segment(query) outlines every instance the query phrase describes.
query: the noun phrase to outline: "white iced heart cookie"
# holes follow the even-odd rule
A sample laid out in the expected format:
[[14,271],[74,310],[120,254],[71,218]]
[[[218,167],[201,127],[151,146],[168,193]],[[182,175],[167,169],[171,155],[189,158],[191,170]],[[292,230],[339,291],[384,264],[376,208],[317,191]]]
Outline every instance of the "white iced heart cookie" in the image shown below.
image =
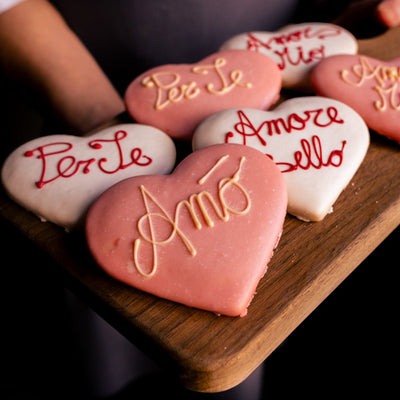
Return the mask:
[[69,229],[78,227],[92,202],[103,192],[117,182],[132,176],[151,174],[168,174],[174,166],[176,158],[176,150],[173,141],[163,132],[153,127],[136,124],[123,124],[110,127],[90,136],[80,137],[69,135],[54,135],[37,138],[20,146],[9,155],[2,168],[2,182],[9,196],[18,203],[44,220],[48,220]]
[[314,96],[289,99],[272,111],[263,111],[252,109],[232,109],[219,112],[206,119],[196,130],[193,139],[193,148],[198,149],[217,143],[237,143],[254,147],[273,159],[283,174],[288,189],[288,212],[302,220],[311,221],[321,221],[332,209],[334,203],[342,191],[347,186],[363,160],[369,145],[369,131],[364,121],[353,109],[342,103],[332,99]]
[[282,87],[299,89],[310,90],[309,76],[312,69],[316,64],[326,57],[337,54],[356,54],[358,50],[358,43],[354,36],[346,30],[334,24],[322,23],[304,23],[300,24],[288,25],[275,32],[251,32],[239,34],[230,39],[221,46],[221,50],[236,49],[246,49],[265,54],[275,61],[282,73]]

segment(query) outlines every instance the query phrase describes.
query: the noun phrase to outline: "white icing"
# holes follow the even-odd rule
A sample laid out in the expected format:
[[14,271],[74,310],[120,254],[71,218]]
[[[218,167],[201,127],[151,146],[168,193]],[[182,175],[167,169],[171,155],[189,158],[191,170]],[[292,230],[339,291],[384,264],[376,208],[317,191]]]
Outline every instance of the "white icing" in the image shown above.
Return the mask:
[[358,50],[357,40],[350,32],[336,25],[324,23],[301,23],[303,24],[289,25],[275,32],[250,32],[237,35],[227,41],[221,46],[220,50],[237,49],[247,49],[251,51],[257,51],[266,55],[276,62],[281,69],[282,77],[282,86],[286,88],[309,89],[309,75],[312,68],[322,59],[335,54],[356,54]]
[[[283,173],[288,191],[288,212],[305,221],[315,221],[323,219],[332,210],[332,206],[342,191],[350,181],[364,158],[369,145],[369,131],[362,118],[352,109],[339,101],[316,96],[311,96],[291,99],[283,103],[273,111],[264,111],[252,109],[229,109],[213,115],[201,123],[193,135],[193,148],[196,150],[210,145],[224,142],[245,144],[271,156]],[[300,166],[289,171],[289,165],[296,165],[296,151]],[[290,132],[285,130],[284,126],[291,127]],[[240,119],[239,112],[247,117]]]
[[[81,137],[66,135],[55,135],[38,138],[22,145],[9,155],[2,168],[1,174],[2,182],[8,194],[18,203],[40,217],[42,221],[47,220],[67,228],[75,227],[83,217],[91,203],[103,192],[112,185],[121,180],[135,175],[156,174],[168,174],[175,165],[176,153],[174,144],[170,137],[156,128],[137,124],[123,124],[110,127],[91,136]],[[121,140],[116,141],[116,132],[126,132],[126,136],[120,135]],[[138,163],[133,162],[136,158]]]

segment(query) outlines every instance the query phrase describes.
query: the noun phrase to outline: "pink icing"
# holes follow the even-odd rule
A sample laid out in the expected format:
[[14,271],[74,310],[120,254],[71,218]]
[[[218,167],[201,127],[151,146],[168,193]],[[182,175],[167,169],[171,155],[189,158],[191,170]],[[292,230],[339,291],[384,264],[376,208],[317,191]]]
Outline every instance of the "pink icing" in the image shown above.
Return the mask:
[[264,55],[243,50],[230,50],[214,54],[195,64],[165,65],[149,70],[135,79],[129,86],[125,95],[127,110],[136,121],[155,126],[175,138],[190,139],[194,130],[199,123],[208,116],[218,111],[233,107],[248,107],[260,109],[266,109],[278,99],[281,86],[281,79],[279,70],[275,63]]
[[350,106],[362,116],[370,128],[383,135],[400,142],[400,57],[387,62],[361,55],[336,55],[323,60],[313,71],[311,77],[312,83],[318,94],[336,99]]
[[137,288],[164,298],[195,307],[230,316],[245,315],[258,283],[264,273],[282,229],[287,203],[287,194],[282,175],[272,161],[260,152],[249,147],[232,144],[221,144],[194,152],[183,161],[170,176],[148,176],[131,178],[117,184],[102,195],[89,210],[86,228],[86,234],[89,247],[98,264],[113,277]]

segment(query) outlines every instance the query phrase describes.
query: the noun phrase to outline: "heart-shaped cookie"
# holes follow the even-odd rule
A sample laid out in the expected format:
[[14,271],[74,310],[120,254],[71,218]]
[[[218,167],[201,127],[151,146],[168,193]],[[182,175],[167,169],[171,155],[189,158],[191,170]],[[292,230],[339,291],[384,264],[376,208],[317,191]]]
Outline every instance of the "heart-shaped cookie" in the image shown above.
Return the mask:
[[369,128],[400,143],[400,57],[389,61],[382,61],[362,55],[336,55],[328,58],[322,62],[313,70],[311,79],[317,93],[321,95],[333,98],[342,101],[354,109],[363,117]]
[[288,212],[305,221],[320,221],[330,212],[335,201],[351,179],[363,160],[369,144],[369,131],[361,117],[348,106],[335,100],[314,96],[290,99],[283,103],[273,111],[264,111],[248,109],[233,109],[220,112],[206,119],[197,129],[193,138],[193,148],[197,149],[218,143],[238,143],[254,147],[273,159],[283,174],[288,189]]
[[176,153],[174,144],[170,137],[161,131],[152,127],[135,124],[122,124],[105,129],[91,136],[81,137],[66,135],[56,135],[41,137],[24,144],[11,153],[4,163],[1,176],[3,185],[11,198],[43,219],[51,221],[68,229],[77,228],[91,203],[105,190],[118,181],[136,175],[169,173],[175,165]]
[[128,112],[135,121],[154,126],[164,131],[172,137],[186,140],[190,140],[194,130],[199,123],[208,116],[218,111],[233,107],[248,107],[260,109],[266,109],[278,100],[281,84],[280,71],[274,62],[264,55],[240,50],[234,50],[213,54],[199,62],[194,64],[165,65],[154,68],[137,77],[128,87],[125,94],[125,100]]
[[90,208],[86,222],[86,234],[88,246],[96,261],[108,274],[127,284],[160,297],[198,308],[230,316],[245,315],[258,283],[265,272],[271,255],[279,240],[286,212],[287,198],[286,188],[280,171],[272,161],[259,152],[249,147],[232,144],[221,144],[197,151],[186,157],[169,176],[151,176],[130,178],[115,185],[103,194]]
[[234,49],[244,49],[265,54],[277,63],[282,73],[282,86],[285,88],[291,88],[307,90],[309,91],[310,87],[309,76],[312,69],[316,64],[326,57],[336,54],[356,54],[358,49],[358,43],[354,36],[346,30],[336,25],[325,23],[304,23],[286,26],[275,32],[251,32],[239,34],[226,42],[222,45],[221,50]]

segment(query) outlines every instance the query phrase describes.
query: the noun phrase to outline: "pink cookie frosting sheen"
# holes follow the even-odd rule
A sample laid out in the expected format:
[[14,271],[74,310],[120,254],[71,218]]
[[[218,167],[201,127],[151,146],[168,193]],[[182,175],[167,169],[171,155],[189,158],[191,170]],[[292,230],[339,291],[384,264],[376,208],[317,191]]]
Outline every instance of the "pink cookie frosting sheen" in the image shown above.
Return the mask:
[[126,107],[132,118],[138,122],[154,126],[162,130],[174,138],[189,140],[196,126],[205,118],[215,112],[232,107],[250,107],[260,109],[267,109],[277,101],[281,87],[281,77],[279,69],[271,59],[261,54],[248,52],[244,50],[230,50],[213,54],[195,64],[177,64],[160,66],[147,71],[136,78],[128,87],[125,94]]
[[311,79],[316,91],[321,95],[340,100],[354,109],[362,116],[369,128],[400,143],[400,57],[387,61],[383,61],[363,55],[337,55],[324,60],[313,70]]
[[273,162],[259,152],[248,147],[234,144],[224,144],[209,147],[195,152],[182,161],[171,175],[136,177],[120,182],[103,194],[90,209],[87,220],[86,231],[88,246],[99,265],[113,277],[132,286],[160,297],[194,307],[230,316],[245,316],[259,281],[264,274],[273,251],[279,240],[286,212],[287,198],[285,185],[281,174]]

